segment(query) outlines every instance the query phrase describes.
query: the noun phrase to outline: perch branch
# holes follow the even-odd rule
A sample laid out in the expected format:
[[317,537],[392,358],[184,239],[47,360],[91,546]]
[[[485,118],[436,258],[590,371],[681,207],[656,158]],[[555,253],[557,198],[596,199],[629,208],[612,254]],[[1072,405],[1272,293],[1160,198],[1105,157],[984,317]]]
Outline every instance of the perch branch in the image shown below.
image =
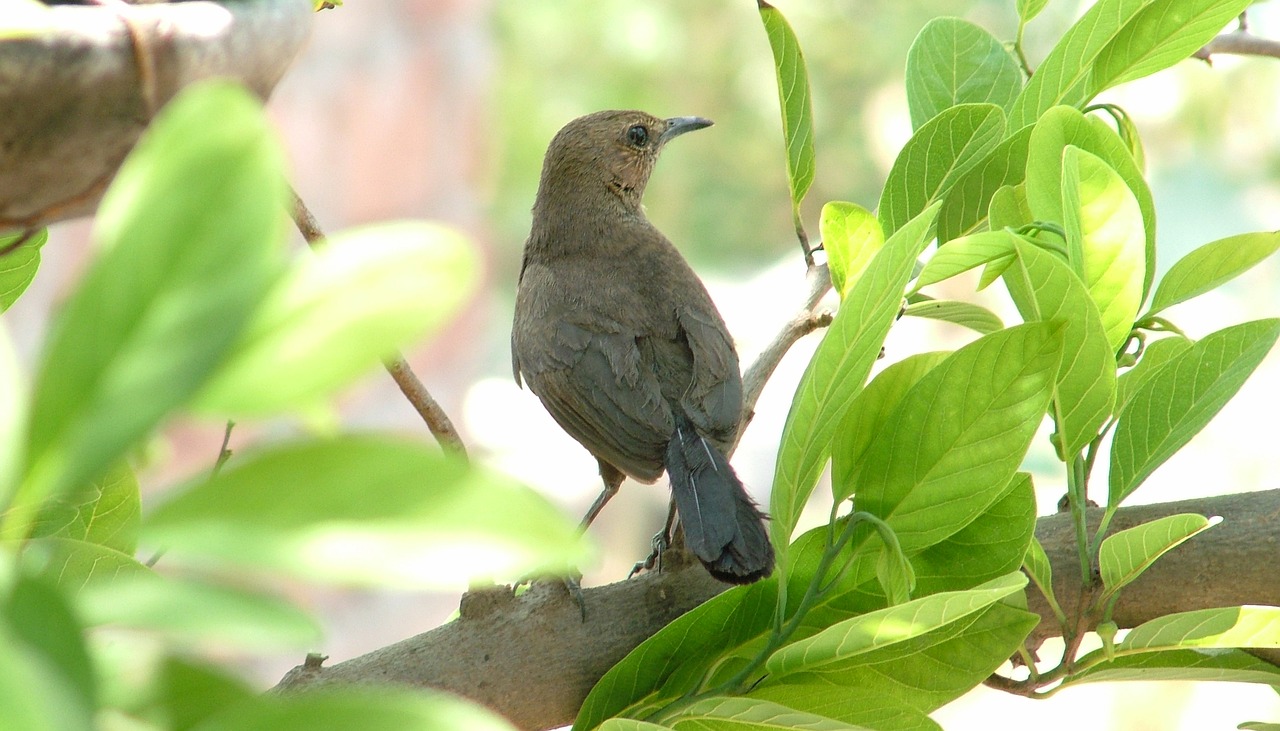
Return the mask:
[[[411,405],[420,416],[443,449],[466,457],[466,449],[456,429],[447,414],[414,373],[402,355],[396,352],[384,362],[384,366]],[[308,244],[314,246],[325,237],[313,215],[297,193],[290,187],[290,213],[298,229]]]

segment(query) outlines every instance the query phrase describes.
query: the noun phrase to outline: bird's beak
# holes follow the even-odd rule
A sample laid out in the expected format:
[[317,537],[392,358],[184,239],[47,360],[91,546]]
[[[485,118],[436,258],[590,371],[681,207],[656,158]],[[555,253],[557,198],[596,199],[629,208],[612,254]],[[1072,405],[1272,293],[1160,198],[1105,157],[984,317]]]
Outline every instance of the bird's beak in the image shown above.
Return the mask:
[[692,116],[676,117],[665,120],[666,127],[660,136],[660,140],[664,143],[684,133],[708,127],[714,123],[711,120],[704,118]]

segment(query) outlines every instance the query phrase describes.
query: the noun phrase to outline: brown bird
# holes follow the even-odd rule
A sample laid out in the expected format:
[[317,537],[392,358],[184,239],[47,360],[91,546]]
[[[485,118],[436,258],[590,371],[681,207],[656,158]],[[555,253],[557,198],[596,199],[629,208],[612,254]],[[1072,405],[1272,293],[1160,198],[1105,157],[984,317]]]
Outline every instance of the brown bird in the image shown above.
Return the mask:
[[523,378],[561,427],[597,458],[605,488],[582,521],[588,526],[627,475],[650,484],[667,471],[687,546],[718,580],[747,584],[771,574],[775,557],[760,513],[724,455],[737,435],[743,405],[738,356],[724,323],[701,282],[671,242],[647,220],[640,201],[660,151],[675,136],[713,124],[697,116],[660,119],[639,111],[602,111],[570,121],[552,140],[545,158],[520,275],[512,337],[513,366],[517,383]]

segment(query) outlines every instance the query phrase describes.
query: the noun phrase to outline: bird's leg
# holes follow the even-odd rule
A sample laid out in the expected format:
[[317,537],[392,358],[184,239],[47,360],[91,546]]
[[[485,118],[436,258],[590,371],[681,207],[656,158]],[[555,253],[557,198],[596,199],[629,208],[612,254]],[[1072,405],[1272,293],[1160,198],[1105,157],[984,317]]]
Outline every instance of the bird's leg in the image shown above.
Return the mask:
[[652,546],[652,552],[646,559],[635,564],[626,578],[630,578],[643,570],[650,570],[655,568],[660,573],[662,569],[662,555],[670,547],[677,514],[676,504],[673,497],[669,503],[668,515],[661,531],[654,535],[651,542]]
[[604,483],[604,488],[584,516],[581,522],[581,528],[584,532],[591,524],[603,508],[617,493],[621,484],[625,478],[624,474],[611,464],[598,459],[600,470],[600,474]]

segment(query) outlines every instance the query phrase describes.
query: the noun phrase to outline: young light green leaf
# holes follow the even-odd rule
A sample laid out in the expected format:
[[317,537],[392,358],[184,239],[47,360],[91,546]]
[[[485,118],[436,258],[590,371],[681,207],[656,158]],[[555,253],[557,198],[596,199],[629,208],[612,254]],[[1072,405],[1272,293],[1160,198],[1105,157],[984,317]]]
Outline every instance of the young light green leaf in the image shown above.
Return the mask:
[[350,436],[281,446],[241,460],[212,479],[192,485],[158,507],[144,520],[143,530],[150,543],[168,547],[168,558],[190,557],[258,568],[270,568],[319,579],[371,585],[457,586],[477,577],[518,576],[537,570],[563,570],[586,556],[576,527],[536,493],[506,477],[463,462],[420,443],[375,436]]
[[1025,25],[1037,16],[1044,8],[1048,4],[1048,0],[1017,0],[1016,5],[1020,21],[1020,25]]
[[458,232],[437,225],[407,222],[366,227],[334,236],[313,256],[307,252],[276,286],[244,331],[231,354],[198,395],[192,408],[204,414],[261,416],[289,409],[311,407],[372,367],[396,349],[444,325],[475,289],[477,264],[474,249]]
[[886,235],[891,235],[934,202],[942,199],[963,174],[980,162],[1003,138],[1005,128],[1003,111],[993,104],[963,104],[947,109],[923,125],[902,148],[888,176],[878,205],[878,215]]
[[834,625],[814,635],[783,647],[770,656],[765,666],[775,683],[783,675],[802,672],[824,672],[827,666],[844,662],[858,655],[896,643],[904,642],[966,617],[1022,589],[1028,583],[1025,575],[1015,572],[965,591],[939,593],[885,609],[860,615]]
[[946,109],[965,103],[990,103],[1007,110],[1022,88],[1022,73],[1013,57],[1000,41],[983,28],[958,18],[942,17],[929,21],[920,31],[908,52],[906,64],[906,91],[913,129],[917,129]]
[[1243,323],[1212,333],[1171,359],[1142,384],[1119,415],[1111,452],[1109,479],[1109,507],[1115,508],[1136,489],[1157,468],[1199,432],[1239,389],[1280,337],[1280,318]]
[[[992,194],[988,212],[989,227],[993,231],[1001,231],[1007,229],[1016,229],[1033,221],[1033,216],[1027,199],[1025,182],[1014,185],[1003,185]],[[1000,275],[989,277],[984,276],[981,289]],[[1006,264],[1012,262],[1011,258],[1002,263]]]
[[109,547],[79,539],[59,537],[40,537],[24,541],[22,548],[22,561],[33,574],[39,574],[46,577],[69,595],[78,593],[91,584],[106,583],[138,573],[151,573],[149,569],[131,556]]
[[1117,647],[1119,651],[1125,652],[1191,648],[1280,648],[1280,607],[1246,605],[1237,607],[1225,607],[1185,612],[1161,616],[1132,629]]
[[681,730],[696,731],[703,729],[725,731],[790,731],[796,729],[807,731],[865,731],[865,727],[852,725],[822,716],[805,712],[776,703],[748,697],[722,697],[712,696],[700,700],[680,710],[678,714],[667,720],[674,727]]
[[[1026,197],[1033,217],[1026,219],[1068,223],[1064,203],[1074,191],[1064,191],[1063,182],[1069,173],[1064,170],[1065,151],[1068,146],[1074,146],[1097,157],[1124,182],[1138,204],[1145,235],[1142,258],[1144,270],[1140,300],[1145,297],[1151,286],[1155,270],[1155,210],[1152,195],[1141,170],[1131,155],[1124,141],[1103,120],[1084,115],[1074,108],[1062,106],[1048,110],[1034,127],[1029,144],[1026,171]],[[1131,222],[1132,214],[1126,213],[1126,221]],[[1105,207],[1098,212],[1105,214]],[[1103,203],[1110,199],[1104,196]]]
[[888,366],[873,379],[854,400],[846,412],[834,437],[832,449],[832,480],[833,494],[852,494],[857,487],[851,482],[855,469],[861,463],[866,449],[883,426],[884,421],[909,390],[927,373],[943,361],[950,353],[945,350],[911,355]]
[[800,514],[830,454],[832,437],[846,410],[860,392],[902,302],[902,296],[916,260],[926,244],[937,210],[936,203],[891,236],[850,290],[819,345],[799,383],[781,437],[770,501],[770,525],[774,545],[785,551]]
[[1195,343],[1191,340],[1177,334],[1148,343],[1136,365],[1118,376],[1117,383],[1116,413],[1122,412],[1142,384],[1173,358],[1187,350]]
[[[943,243],[978,232],[988,220],[988,213],[993,196],[1003,186],[1018,184],[1025,180],[1028,147],[1033,128],[1028,126],[1005,138],[980,161],[960,177],[945,198],[938,220],[938,241]],[[999,226],[991,225],[992,230],[1000,230]]]
[[1067,461],[1095,438],[1099,430],[1111,415],[1115,397],[1116,370],[1115,361],[1096,307],[1083,283],[1059,258],[1020,238],[1015,244],[1019,262],[1005,273],[1005,280],[1023,317],[1028,321],[1052,321],[1065,323],[1063,358],[1054,391],[1053,414],[1062,451],[1059,457]]
[[1004,328],[1004,324],[1001,319],[991,311],[978,305],[962,301],[938,300],[927,300],[910,304],[903,312],[904,316],[920,317],[948,322],[964,327],[982,334],[989,334]]
[[6,311],[21,295],[33,280],[40,264],[40,249],[48,240],[47,228],[32,232],[0,237],[0,313]]
[[1023,563],[1023,570],[1044,596],[1056,607],[1057,603],[1053,587],[1052,574],[1052,566],[1042,546],[1037,538],[1033,535],[1028,546]]
[[856,488],[859,509],[880,517],[894,529],[907,556],[941,541],[968,524],[1003,496],[1047,409],[1062,350],[1062,324],[1038,323],[1018,326],[983,337],[957,351],[927,373],[897,405],[875,437],[850,481]]
[[911,293],[919,292],[923,287],[949,279],[971,269],[1000,260],[1012,261],[1014,257],[1013,237],[1003,229],[973,234],[941,244],[927,261],[917,277]]
[[136,476],[126,462],[119,462],[91,484],[88,490],[60,496],[47,501],[42,507],[31,532],[31,537],[58,537],[93,543],[129,555],[136,551],[141,512],[139,488]]
[[244,89],[225,82],[209,82],[186,88],[161,112],[121,168],[104,197],[97,218],[97,237],[103,248],[53,326],[37,378],[30,419],[26,482],[18,499],[28,509],[46,495],[84,486],[137,440],[193,395],[220,361],[265,294],[277,273],[284,239],[282,157],[259,101]]
[[1154,0],[1146,4],[1097,55],[1093,62],[1087,90],[1088,97],[1124,82],[1144,77],[1169,67],[1188,57],[1207,43],[1251,4],[1253,0]]
[[1073,145],[1064,148],[1063,171],[1071,170],[1077,186],[1073,196],[1078,208],[1067,215],[1068,251],[1077,240],[1083,255],[1081,271],[1090,295],[1096,304],[1112,351],[1118,350],[1128,337],[1141,302],[1145,264],[1145,230],[1141,211],[1136,199],[1122,178],[1102,159]]
[[1211,520],[1196,514],[1179,514],[1165,517],[1118,532],[1104,539],[1099,550],[1099,566],[1102,580],[1108,594],[1113,594],[1134,581],[1161,556],[1195,535],[1218,523],[1221,519]]
[[454,696],[420,689],[413,690],[387,687],[320,689],[298,694],[265,694],[248,703],[235,704],[199,723],[190,731],[315,731],[319,729],[394,729],[398,731],[514,731],[514,726],[485,708]]
[[265,646],[298,648],[312,646],[321,639],[321,629],[315,620],[293,605],[277,597],[240,588],[161,576],[152,572],[134,572],[109,581],[88,584],[78,597],[77,605],[88,625],[135,629],[157,634],[170,642],[192,645],[207,643],[258,650]]
[[1095,59],[1120,32],[1123,27],[1152,0],[1100,0],[1091,6],[1061,38],[1049,54],[1040,64],[1014,103],[1010,113],[1009,126],[1015,130],[1036,122],[1048,109],[1060,104],[1074,106],[1086,102],[1097,90],[1090,91],[1090,81]]
[[764,0],[758,0],[758,8],[770,45],[774,59],[782,118],[784,140],[787,154],[787,166],[794,218],[799,229],[800,220],[800,204],[812,184],[815,167],[813,112],[806,66],[797,38],[782,13]]
[[1236,235],[1215,241],[1195,249],[1173,265],[1157,285],[1150,308],[1143,317],[1149,317],[1173,305],[1184,302],[1220,286],[1251,268],[1280,249],[1280,232],[1261,232]]
[[833,287],[842,298],[862,274],[872,257],[884,246],[884,236],[879,223],[874,215],[857,204],[834,201],[823,205],[820,220],[823,247],[827,254]]

